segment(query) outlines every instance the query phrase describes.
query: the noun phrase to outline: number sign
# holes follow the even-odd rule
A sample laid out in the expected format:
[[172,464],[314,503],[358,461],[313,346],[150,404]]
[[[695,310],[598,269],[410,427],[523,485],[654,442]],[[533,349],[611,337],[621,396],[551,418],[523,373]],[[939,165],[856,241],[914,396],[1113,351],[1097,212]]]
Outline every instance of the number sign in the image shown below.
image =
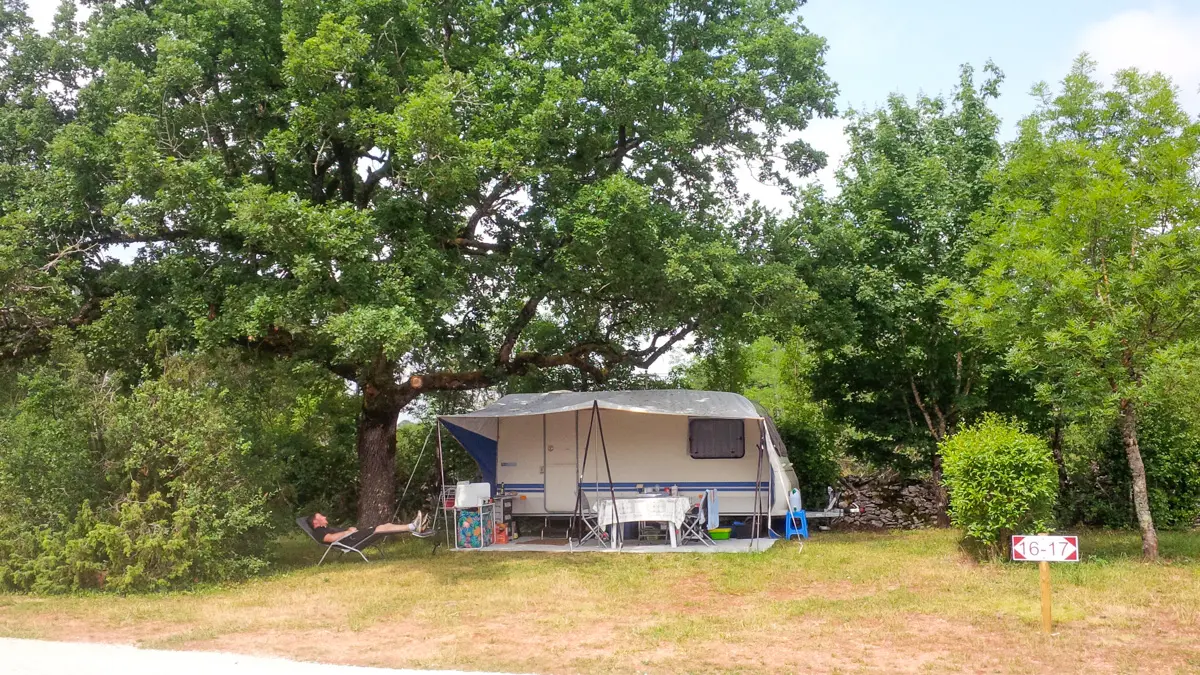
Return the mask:
[[1012,540],[1012,560],[1017,561],[1079,562],[1078,536],[1013,535]]

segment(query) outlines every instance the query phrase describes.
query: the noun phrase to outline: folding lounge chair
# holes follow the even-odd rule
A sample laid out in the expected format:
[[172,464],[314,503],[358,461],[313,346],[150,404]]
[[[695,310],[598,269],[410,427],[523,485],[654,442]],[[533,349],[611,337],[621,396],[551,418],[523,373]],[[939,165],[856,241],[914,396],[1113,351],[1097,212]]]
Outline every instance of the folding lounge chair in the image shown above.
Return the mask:
[[[373,533],[359,541],[351,543],[345,543],[343,539],[331,543],[327,543],[319,539],[309,524],[307,515],[296,518],[296,523],[315,541],[320,545],[327,547],[318,564],[319,567],[330,552],[336,549],[343,554],[350,552],[358,553],[364,561],[370,562],[362,550],[370,545],[376,546],[382,556],[382,550],[378,548],[383,538],[387,536]],[[346,537],[352,539],[354,537]]]
[[690,540],[699,541],[707,546],[716,546],[707,530],[708,506],[709,494],[706,490],[702,495],[700,501],[689,510],[684,519],[681,529],[681,541],[686,542]]

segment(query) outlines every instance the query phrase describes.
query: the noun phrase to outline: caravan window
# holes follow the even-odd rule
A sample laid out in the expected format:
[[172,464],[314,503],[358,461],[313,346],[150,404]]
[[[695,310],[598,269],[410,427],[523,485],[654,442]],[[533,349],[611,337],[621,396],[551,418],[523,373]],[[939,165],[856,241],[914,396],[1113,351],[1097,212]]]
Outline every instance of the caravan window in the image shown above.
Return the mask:
[[745,456],[745,427],[743,419],[715,419],[698,418],[689,420],[689,453],[692,459],[737,459]]

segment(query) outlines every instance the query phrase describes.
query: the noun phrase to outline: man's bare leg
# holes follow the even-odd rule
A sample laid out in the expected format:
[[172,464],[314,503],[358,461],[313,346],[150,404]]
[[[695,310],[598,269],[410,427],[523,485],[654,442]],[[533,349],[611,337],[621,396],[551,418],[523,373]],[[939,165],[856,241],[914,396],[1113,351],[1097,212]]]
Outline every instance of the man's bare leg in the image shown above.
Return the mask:
[[375,532],[381,534],[388,534],[408,532],[420,532],[428,526],[428,518],[419,510],[416,516],[412,522],[407,524],[387,523],[379,525],[375,528]]

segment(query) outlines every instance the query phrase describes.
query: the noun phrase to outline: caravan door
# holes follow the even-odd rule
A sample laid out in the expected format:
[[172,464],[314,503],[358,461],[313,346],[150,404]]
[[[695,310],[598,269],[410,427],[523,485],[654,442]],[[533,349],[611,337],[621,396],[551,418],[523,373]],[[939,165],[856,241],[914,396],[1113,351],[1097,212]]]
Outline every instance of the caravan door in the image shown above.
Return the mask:
[[574,512],[577,498],[576,489],[578,478],[578,455],[576,421],[576,412],[562,412],[543,416],[545,423],[545,466],[544,481],[545,510],[550,513],[565,513]]

